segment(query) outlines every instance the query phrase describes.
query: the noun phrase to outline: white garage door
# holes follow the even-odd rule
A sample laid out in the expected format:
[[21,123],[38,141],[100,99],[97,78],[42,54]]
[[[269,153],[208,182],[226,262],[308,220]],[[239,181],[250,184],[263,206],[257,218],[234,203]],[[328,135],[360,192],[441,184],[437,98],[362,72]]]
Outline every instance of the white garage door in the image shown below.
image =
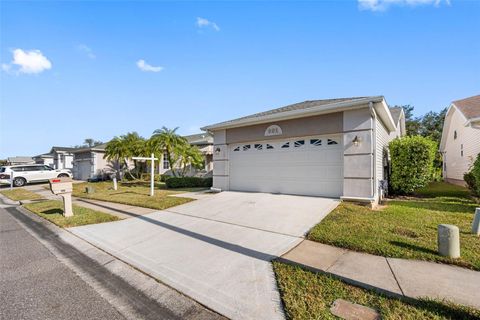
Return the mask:
[[343,144],[340,136],[318,136],[279,140],[254,142],[231,145],[229,149],[229,165],[230,187],[233,190],[319,196],[338,197],[343,194]]

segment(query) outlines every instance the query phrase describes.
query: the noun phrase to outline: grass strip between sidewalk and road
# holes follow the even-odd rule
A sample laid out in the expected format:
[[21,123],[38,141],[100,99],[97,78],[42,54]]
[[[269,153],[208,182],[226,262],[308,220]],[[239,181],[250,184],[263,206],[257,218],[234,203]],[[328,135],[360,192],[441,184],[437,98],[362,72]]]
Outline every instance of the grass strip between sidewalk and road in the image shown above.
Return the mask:
[[[179,197],[173,197],[169,195],[183,193],[178,191],[172,191],[159,188],[157,184],[153,197],[149,196],[150,188],[144,184],[126,183],[118,183],[118,190],[113,190],[113,182],[98,182],[96,183],[79,183],[73,185],[73,196],[82,198],[98,200],[136,206],[154,209],[161,210],[193,201],[194,199]],[[94,189],[94,193],[87,193],[85,190],[87,186]]]
[[20,188],[15,188],[17,189],[8,190],[4,190],[0,191],[1,194],[7,197],[12,200],[16,201],[25,200],[36,200],[43,199],[41,198],[43,197],[36,193],[26,189]]
[[[373,210],[366,207],[347,203],[342,203],[323,220],[311,230],[308,236],[309,240],[315,241],[347,249],[388,257],[424,260],[451,264],[476,270],[480,270],[480,239],[470,232],[476,207],[480,207],[468,195],[468,191],[464,188],[444,183],[434,183],[428,187],[419,191],[417,196],[389,201],[385,207],[378,210]],[[437,229],[439,224],[452,224],[458,226],[460,230],[461,258],[455,259],[440,256],[437,251]]]
[[78,206],[73,205],[73,210],[74,214],[73,217],[63,217],[63,205],[62,201],[54,200],[47,200],[49,201],[44,201],[26,204],[23,206],[28,210],[44,218],[60,227],[66,228],[71,227],[108,222],[121,220],[117,217],[109,214]]
[[452,303],[433,300],[403,300],[388,297],[373,291],[360,288],[347,284],[331,276],[306,270],[300,267],[273,261],[274,270],[284,306],[287,319],[339,319],[330,312],[330,308],[336,299],[342,299],[378,310],[383,320],[392,319],[405,320],[428,319],[436,320],[445,319],[479,319],[480,311],[472,308],[457,305]]

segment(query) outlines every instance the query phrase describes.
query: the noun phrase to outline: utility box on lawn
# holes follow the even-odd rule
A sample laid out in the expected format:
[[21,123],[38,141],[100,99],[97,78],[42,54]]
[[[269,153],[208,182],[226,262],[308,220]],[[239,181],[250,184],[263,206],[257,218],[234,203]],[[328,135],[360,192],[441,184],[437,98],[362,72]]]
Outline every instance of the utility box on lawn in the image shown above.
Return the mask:
[[49,180],[50,189],[53,194],[62,196],[63,200],[64,208],[63,214],[65,217],[69,217],[73,216],[71,194],[73,190],[72,179],[65,177],[60,178],[54,178]]

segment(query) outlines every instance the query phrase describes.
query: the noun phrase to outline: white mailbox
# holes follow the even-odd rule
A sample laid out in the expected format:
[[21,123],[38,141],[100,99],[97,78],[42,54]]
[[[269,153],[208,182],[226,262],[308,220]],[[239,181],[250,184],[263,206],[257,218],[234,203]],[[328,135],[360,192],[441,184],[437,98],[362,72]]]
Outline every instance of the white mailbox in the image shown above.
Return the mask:
[[60,178],[49,179],[51,193],[62,196],[63,200],[64,207],[63,216],[68,217],[73,216],[71,194],[73,190],[72,179],[65,177]]

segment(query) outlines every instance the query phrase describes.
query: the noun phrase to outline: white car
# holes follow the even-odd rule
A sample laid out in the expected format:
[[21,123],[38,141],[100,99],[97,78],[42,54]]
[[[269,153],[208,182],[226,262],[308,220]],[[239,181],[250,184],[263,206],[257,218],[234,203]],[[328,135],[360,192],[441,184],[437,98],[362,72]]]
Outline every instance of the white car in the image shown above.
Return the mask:
[[12,172],[13,174],[13,185],[16,187],[21,187],[28,183],[35,182],[47,181],[50,179],[60,177],[72,177],[72,172],[68,169],[54,169],[46,165],[41,165],[20,165],[6,166],[0,167],[0,184],[10,184]]

